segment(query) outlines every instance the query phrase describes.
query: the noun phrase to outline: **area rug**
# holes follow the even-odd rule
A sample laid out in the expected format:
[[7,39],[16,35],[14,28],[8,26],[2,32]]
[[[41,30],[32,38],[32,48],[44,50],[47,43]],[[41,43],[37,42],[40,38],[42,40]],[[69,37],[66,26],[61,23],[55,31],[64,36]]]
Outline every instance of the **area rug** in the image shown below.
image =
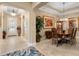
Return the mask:
[[29,47],[28,49],[21,50],[8,53],[4,55],[1,56],[44,56],[44,55],[40,53],[37,49],[33,47]]

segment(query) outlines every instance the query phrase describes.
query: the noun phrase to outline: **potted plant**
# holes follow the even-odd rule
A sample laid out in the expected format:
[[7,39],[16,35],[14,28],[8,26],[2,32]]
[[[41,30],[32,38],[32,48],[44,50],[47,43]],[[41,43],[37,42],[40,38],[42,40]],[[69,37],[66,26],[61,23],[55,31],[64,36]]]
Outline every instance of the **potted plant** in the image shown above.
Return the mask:
[[36,19],[36,42],[40,42],[41,37],[40,32],[43,27],[43,21],[41,17],[39,16],[37,16]]

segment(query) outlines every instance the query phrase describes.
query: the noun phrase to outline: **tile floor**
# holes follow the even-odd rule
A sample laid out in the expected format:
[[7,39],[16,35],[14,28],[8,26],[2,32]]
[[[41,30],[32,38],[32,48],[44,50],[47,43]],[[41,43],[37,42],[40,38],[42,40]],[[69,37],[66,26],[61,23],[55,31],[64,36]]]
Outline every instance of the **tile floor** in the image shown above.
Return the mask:
[[37,44],[36,46],[37,50],[38,50],[43,54],[46,56],[79,56],[79,43],[77,43],[77,44],[72,46],[68,44],[65,44],[61,46],[57,47],[56,46],[54,43],[52,46],[52,42],[51,39],[44,39],[46,40],[42,40],[38,43]]

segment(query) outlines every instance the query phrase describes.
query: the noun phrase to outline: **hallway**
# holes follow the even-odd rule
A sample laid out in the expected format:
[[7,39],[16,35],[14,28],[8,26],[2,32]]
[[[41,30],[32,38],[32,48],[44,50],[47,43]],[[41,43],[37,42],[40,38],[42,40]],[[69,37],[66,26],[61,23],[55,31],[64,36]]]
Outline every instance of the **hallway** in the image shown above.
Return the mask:
[[25,38],[16,36],[12,36],[14,37],[9,37],[6,39],[0,39],[0,55],[6,54],[6,53],[19,50],[27,48],[27,42]]

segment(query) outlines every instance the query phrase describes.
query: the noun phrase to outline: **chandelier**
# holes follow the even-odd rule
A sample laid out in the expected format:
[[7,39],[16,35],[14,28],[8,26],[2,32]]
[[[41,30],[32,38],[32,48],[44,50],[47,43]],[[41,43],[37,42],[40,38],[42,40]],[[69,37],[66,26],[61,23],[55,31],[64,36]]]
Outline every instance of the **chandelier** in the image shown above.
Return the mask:
[[62,14],[60,20],[63,21],[67,20],[67,19],[64,13],[65,11],[65,4],[67,3],[63,2],[62,5]]

